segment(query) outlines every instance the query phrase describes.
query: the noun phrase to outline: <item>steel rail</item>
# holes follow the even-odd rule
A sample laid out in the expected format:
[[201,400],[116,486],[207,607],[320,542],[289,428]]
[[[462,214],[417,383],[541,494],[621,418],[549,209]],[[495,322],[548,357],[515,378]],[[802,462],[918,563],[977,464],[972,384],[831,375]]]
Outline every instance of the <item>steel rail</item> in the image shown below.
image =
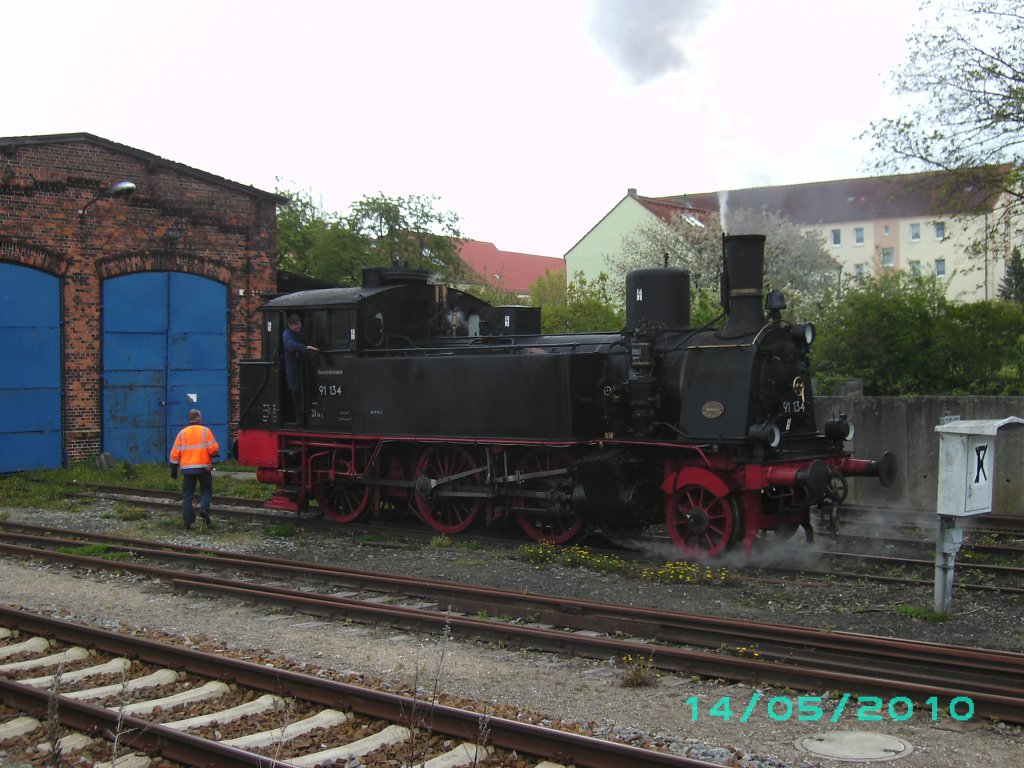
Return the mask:
[[[182,579],[174,583],[181,589],[219,592],[238,598],[273,602],[318,615],[363,615],[440,632],[447,631],[492,642],[512,642],[537,649],[604,658],[609,655],[647,657],[655,668],[676,673],[739,680],[806,690],[843,690],[890,697],[911,696],[920,701],[933,697],[951,700],[967,696],[971,698],[976,715],[995,717],[1012,722],[1024,723],[1024,694],[1019,685],[987,686],[968,676],[958,680],[945,675],[945,685],[896,677],[885,677],[832,670],[825,667],[799,667],[741,657],[727,657],[711,653],[562,631],[512,625],[403,607],[357,604],[329,597],[314,597],[303,593],[289,594],[289,590],[273,590],[241,584],[219,584],[214,580],[193,581]],[[890,670],[877,670],[883,675]]]
[[[213,511],[235,517],[278,519],[289,521],[304,520],[307,524],[320,523],[332,527],[317,514],[279,516],[266,509],[259,500],[214,496]],[[180,492],[149,489],[127,489],[117,486],[91,486],[94,490],[90,495],[113,499],[136,497],[142,499],[142,503],[165,507],[175,507],[180,504]],[[924,567],[935,563],[929,561],[837,551],[820,553],[826,557],[855,557],[872,560],[880,564],[888,563]],[[1005,545],[973,544],[966,542],[963,547],[964,554],[972,551],[1007,556],[1012,556],[1024,553],[1024,548]],[[983,563],[969,563],[963,561],[961,567],[1024,578],[1024,568]],[[974,591],[992,591],[1010,594],[1024,594],[1024,587],[1003,586],[991,584],[960,584],[962,588]],[[443,491],[445,497],[480,497],[489,494],[473,491]],[[923,539],[899,539],[898,543],[917,546],[934,546],[934,541]],[[859,540],[869,540],[873,537],[858,534],[840,533],[838,537]],[[433,535],[434,531],[418,527],[409,534]],[[918,580],[889,578],[884,580],[924,583]],[[383,481],[367,480],[370,485],[388,484]],[[803,573],[818,575],[819,571],[799,569]],[[411,489],[415,484],[413,480],[403,483]],[[855,519],[847,522],[854,524],[861,522]],[[531,495],[528,490],[518,495]]]
[[[509,591],[377,573],[192,547],[150,548],[151,542],[88,534],[90,540],[116,540],[118,548],[140,555],[243,568],[276,571],[286,576],[327,578],[365,589],[400,593],[438,602],[438,611],[478,612],[485,610],[499,616],[512,611],[556,626],[610,633],[626,633],[659,641],[715,648],[728,644],[748,646],[753,643],[762,657],[790,663],[827,663],[832,670],[859,670],[864,663],[901,665],[901,675],[924,681],[937,674],[969,676],[976,683],[990,680],[998,693],[1015,682],[1024,690],[1024,654],[1011,653],[821,630],[716,617],[544,595],[526,595]],[[159,578],[204,581],[225,585],[236,581],[170,573],[157,568],[65,554],[60,558],[87,566],[132,570]],[[77,542],[41,536],[16,537],[23,540],[68,547]],[[302,596],[305,592],[263,586],[265,592]],[[28,556],[40,550],[15,548],[12,552]]]
[[24,685],[0,676],[0,700],[10,707],[42,717],[49,716],[55,702],[58,721],[63,725],[74,730],[104,737],[113,740],[115,733],[120,744],[191,766],[216,766],[226,768],[290,768],[291,763],[280,761],[199,737],[146,720],[50,692],[45,689]]
[[[936,509],[888,507],[851,503],[842,505],[842,516],[850,516],[849,522],[903,525],[919,524],[925,522],[935,525],[937,514]],[[961,521],[966,530],[983,530],[987,531],[998,530],[1004,533],[1015,534],[1024,533],[1024,515],[1018,514],[990,514],[967,517]],[[1007,526],[997,530],[996,526]],[[865,520],[861,518],[882,518]]]
[[[912,674],[898,669],[881,669],[879,660],[868,661],[883,678],[848,672],[849,661],[844,659],[839,668],[830,667],[827,659],[799,660],[807,666],[799,667],[773,662],[651,645],[647,643],[590,636],[586,634],[526,627],[414,608],[389,606],[330,596],[312,596],[302,591],[240,583],[232,580],[168,572],[158,568],[102,560],[70,554],[45,552],[48,556],[81,566],[138,572],[173,581],[178,588],[222,592],[244,599],[267,601],[318,614],[356,616],[375,621],[383,619],[396,624],[440,632],[447,631],[495,642],[514,643],[550,651],[604,657],[610,655],[648,656],[655,667],[674,672],[765,683],[814,690],[842,688],[875,694],[956,697],[971,695],[977,713],[1024,723],[1024,700],[1019,682],[999,684],[984,681],[977,673],[963,672],[958,679],[950,669],[934,669]],[[996,668],[1008,661],[999,679],[1006,681],[1011,664],[1020,664],[1020,655],[997,651],[993,657]],[[41,550],[7,545],[6,551],[36,557]],[[950,648],[947,652],[986,656],[983,650]],[[932,681],[937,676],[947,684],[939,686]],[[886,641],[897,646],[901,641]],[[154,551],[159,556],[167,553]]]
[[[35,615],[18,609],[0,607],[0,624],[121,655],[126,653],[152,663],[179,668],[195,674],[222,680],[229,679],[239,684],[336,708],[347,707],[359,714],[398,723],[407,722],[411,711],[428,707],[432,731],[475,742],[486,727],[488,743],[518,752],[592,768],[676,766],[680,768],[719,768],[711,763],[654,751],[435,703],[428,703],[405,696],[324,679],[137,637]],[[34,704],[36,711],[46,712],[48,692],[35,689],[35,696],[19,698],[27,687],[0,678],[0,696]],[[264,756],[261,763],[200,762],[188,762],[182,757],[175,757],[188,765],[257,765],[287,768],[288,762],[274,763]],[[162,735],[163,729],[147,721],[137,720],[138,730]],[[59,713],[65,709],[62,698]]]
[[[821,556],[839,559],[849,559],[854,558],[872,563],[907,565],[918,567],[934,568],[935,564],[934,559],[930,560],[911,558],[905,558],[845,552],[823,552]],[[1024,568],[1012,566],[966,562],[960,562],[960,568],[1016,576],[1024,578]]]

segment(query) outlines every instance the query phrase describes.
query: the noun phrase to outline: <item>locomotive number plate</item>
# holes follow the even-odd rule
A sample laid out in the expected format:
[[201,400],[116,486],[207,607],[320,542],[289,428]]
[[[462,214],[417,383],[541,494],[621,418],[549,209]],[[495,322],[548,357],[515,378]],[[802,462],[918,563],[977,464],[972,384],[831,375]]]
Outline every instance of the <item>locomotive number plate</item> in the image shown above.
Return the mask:
[[707,419],[715,419],[723,415],[725,408],[721,402],[715,401],[707,401],[701,408],[702,415]]
[[782,405],[783,407],[783,413],[792,414],[806,413],[806,403],[802,400],[794,400],[792,401],[783,401]]

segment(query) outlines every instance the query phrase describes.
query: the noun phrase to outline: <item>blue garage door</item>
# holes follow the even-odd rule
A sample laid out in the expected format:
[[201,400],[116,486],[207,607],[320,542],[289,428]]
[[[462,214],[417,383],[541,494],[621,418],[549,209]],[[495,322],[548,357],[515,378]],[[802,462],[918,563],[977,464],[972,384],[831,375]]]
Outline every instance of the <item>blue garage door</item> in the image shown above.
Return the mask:
[[60,467],[62,463],[61,429],[60,310],[60,282],[58,278],[31,268],[0,263],[0,349],[4,358],[0,370],[0,472]]
[[193,275],[160,272],[129,275],[105,280],[103,288],[103,412],[104,450],[129,463],[165,462],[177,432],[186,425],[189,408],[199,408],[203,414],[203,423],[213,429],[225,458],[228,454],[228,378],[227,289],[223,284]]

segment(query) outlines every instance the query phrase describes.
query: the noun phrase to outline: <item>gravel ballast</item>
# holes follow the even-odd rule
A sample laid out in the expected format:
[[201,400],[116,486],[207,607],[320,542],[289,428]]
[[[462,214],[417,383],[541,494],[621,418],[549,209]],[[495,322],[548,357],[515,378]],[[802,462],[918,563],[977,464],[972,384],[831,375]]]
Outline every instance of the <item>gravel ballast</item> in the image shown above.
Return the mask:
[[[185,644],[212,645],[245,655],[275,655],[297,663],[388,681],[396,687],[438,684],[445,693],[499,706],[509,704],[556,719],[581,723],[597,734],[634,742],[651,737],[691,756],[727,765],[771,767],[880,765],[825,759],[799,749],[796,742],[818,734],[852,730],[894,736],[913,746],[912,753],[888,763],[909,768],[1014,767],[1024,764],[1024,732],[1020,727],[988,722],[960,724],[943,717],[936,723],[920,712],[906,722],[859,722],[853,709],[835,725],[771,716],[760,707],[742,724],[739,716],[754,694],[796,701],[808,692],[784,691],[724,681],[661,676],[651,687],[626,687],[621,660],[567,658],[539,652],[506,649],[377,627],[277,612],[222,599],[175,594],[163,584],[144,579],[102,573],[85,575],[52,565],[29,564],[10,558],[0,561],[3,603],[102,626],[164,632]],[[987,594],[956,594],[953,616],[946,623],[915,619],[895,611],[896,605],[931,604],[931,589],[873,583],[782,578],[751,580],[742,577],[716,585],[659,584],[577,568],[531,565],[505,547],[380,546],[358,542],[350,536],[303,535],[284,539],[263,536],[257,524],[217,522],[213,530],[185,533],[173,525],[177,512],[151,513],[149,519],[128,525],[112,514],[113,503],[100,501],[77,513],[0,507],[5,519],[179,542],[473,584],[778,623],[1021,651],[1024,646],[1024,612],[1019,598]],[[812,557],[807,545],[797,539],[774,557]],[[724,699],[731,703],[732,718],[710,717],[709,708]],[[843,691],[816,691],[834,702]]]

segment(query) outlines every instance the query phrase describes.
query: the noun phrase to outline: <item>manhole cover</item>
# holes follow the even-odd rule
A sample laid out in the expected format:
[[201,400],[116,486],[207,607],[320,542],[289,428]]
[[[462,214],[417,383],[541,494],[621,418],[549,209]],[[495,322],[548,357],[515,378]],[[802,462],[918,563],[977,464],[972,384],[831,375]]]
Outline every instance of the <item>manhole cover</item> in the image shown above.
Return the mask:
[[836,760],[857,761],[881,761],[898,759],[912,753],[914,746],[896,737],[878,733],[844,731],[819,734],[798,739],[795,744],[798,748],[816,755]]

